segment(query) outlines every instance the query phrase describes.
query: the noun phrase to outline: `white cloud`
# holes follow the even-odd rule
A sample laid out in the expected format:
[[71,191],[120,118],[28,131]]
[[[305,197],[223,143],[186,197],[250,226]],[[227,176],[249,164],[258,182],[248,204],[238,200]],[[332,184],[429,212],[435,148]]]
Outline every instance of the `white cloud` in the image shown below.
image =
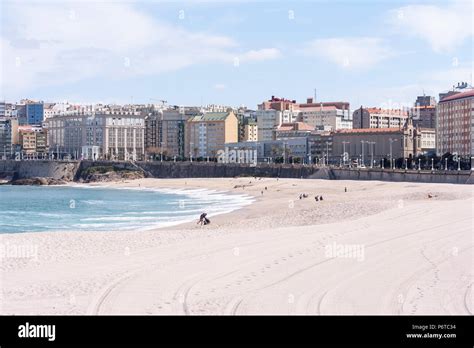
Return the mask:
[[443,6],[427,5],[412,5],[406,6],[390,11],[389,16],[389,21],[397,31],[406,35],[420,38],[427,41],[435,52],[450,52],[460,45],[467,39],[473,35],[473,6],[471,1],[462,0],[452,2]]
[[257,62],[267,60],[275,59],[279,58],[281,55],[281,51],[275,48],[263,48],[265,49],[255,50],[251,50],[239,56],[240,60],[244,62]]
[[393,55],[391,50],[380,38],[366,37],[341,37],[339,38],[332,38],[318,39],[308,42],[303,50],[305,54],[312,56],[317,56],[328,60],[346,69],[368,69]]
[[[243,49],[231,38],[204,32],[192,32],[177,26],[158,21],[148,14],[137,9],[133,3],[119,2],[90,2],[40,3],[34,2],[10,3],[3,4],[7,24],[2,22],[2,27],[8,27],[0,38],[0,64],[2,72],[0,79],[2,94],[12,95],[26,92],[30,89],[51,85],[60,85],[96,77],[119,79],[131,76],[157,74],[184,68],[192,65],[217,62],[231,64]],[[279,56],[271,49],[243,52],[241,62],[261,61]]]
[[215,84],[214,87],[216,90],[222,90],[226,88],[226,85],[225,84],[217,83],[219,84]]

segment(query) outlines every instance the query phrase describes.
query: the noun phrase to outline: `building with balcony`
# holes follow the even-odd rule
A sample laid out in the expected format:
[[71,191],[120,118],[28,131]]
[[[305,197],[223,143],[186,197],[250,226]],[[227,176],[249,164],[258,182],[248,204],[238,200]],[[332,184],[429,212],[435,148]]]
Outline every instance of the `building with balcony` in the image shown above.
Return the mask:
[[144,144],[145,134],[145,120],[143,115],[131,112],[114,112],[86,113],[74,114],[50,117],[45,123],[47,130],[50,151],[62,158],[66,156],[74,158],[93,159],[134,160],[144,159],[145,148]]
[[456,93],[449,96],[445,96],[438,104],[436,111],[437,118],[436,128],[437,154],[442,155],[449,153],[453,154],[456,153],[460,156],[474,156],[474,89],[459,93]]
[[232,110],[227,112],[212,112],[192,117],[185,122],[185,153],[190,157],[206,157],[215,158],[220,150],[224,150],[226,143],[234,143],[238,142],[238,119]]
[[402,128],[405,124],[408,118],[408,113],[406,110],[394,109],[368,108],[361,107],[353,112],[353,128],[363,129],[368,128]]

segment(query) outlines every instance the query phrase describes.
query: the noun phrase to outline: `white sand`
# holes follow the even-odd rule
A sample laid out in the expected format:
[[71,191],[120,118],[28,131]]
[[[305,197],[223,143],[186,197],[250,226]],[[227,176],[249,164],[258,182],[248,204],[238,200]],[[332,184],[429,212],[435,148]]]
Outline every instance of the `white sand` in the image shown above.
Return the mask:
[[[113,185],[173,188],[209,188],[253,195],[257,198],[256,202],[233,213],[211,217],[212,225],[200,227],[195,222],[153,231],[146,231],[89,233],[85,232],[0,234],[0,243],[7,245],[33,245],[38,250],[38,258],[19,258],[11,257],[0,259],[0,314],[9,314],[278,314],[469,314],[474,312],[473,187],[457,185],[317,180],[230,178],[224,179],[145,179]],[[324,201],[315,203],[314,194],[323,195]],[[299,193],[309,193],[309,198],[298,200]],[[341,248],[346,248],[347,254],[336,254]],[[233,187],[244,184],[249,185],[245,189]],[[428,192],[435,196],[429,200]]]

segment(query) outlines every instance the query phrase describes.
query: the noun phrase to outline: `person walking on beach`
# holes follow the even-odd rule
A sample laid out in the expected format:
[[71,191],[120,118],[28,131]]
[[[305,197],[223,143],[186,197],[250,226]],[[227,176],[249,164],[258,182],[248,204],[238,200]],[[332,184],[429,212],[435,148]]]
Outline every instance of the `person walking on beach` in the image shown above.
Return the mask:
[[345,187],[345,192],[347,192],[347,187]]

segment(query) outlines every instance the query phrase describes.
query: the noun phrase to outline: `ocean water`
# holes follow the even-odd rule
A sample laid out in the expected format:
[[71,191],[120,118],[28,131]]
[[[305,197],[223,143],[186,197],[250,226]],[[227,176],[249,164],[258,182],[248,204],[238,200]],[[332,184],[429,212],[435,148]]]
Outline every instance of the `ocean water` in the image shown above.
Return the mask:
[[213,215],[229,212],[251,203],[253,200],[250,196],[229,194],[210,190],[180,190],[139,188],[135,189],[110,188],[83,186],[20,186],[0,185],[0,233],[40,232],[45,231],[104,231],[127,230],[143,230],[173,225],[189,221],[197,221],[201,212],[206,212],[212,221]]

